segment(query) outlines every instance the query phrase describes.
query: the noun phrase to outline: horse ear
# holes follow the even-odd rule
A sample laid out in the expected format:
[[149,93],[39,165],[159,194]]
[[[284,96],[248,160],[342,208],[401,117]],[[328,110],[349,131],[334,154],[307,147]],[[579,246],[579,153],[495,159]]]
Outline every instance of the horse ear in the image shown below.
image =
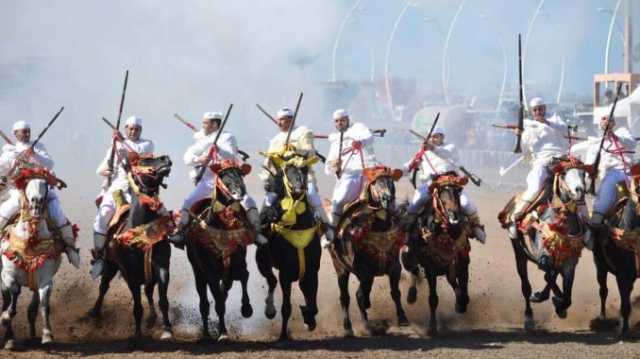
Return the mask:
[[244,163],[240,166],[241,173],[245,176],[248,175],[251,171],[252,170],[252,166],[250,164]]
[[403,172],[401,169],[396,169],[392,170],[392,178],[396,181],[400,180],[402,178]]

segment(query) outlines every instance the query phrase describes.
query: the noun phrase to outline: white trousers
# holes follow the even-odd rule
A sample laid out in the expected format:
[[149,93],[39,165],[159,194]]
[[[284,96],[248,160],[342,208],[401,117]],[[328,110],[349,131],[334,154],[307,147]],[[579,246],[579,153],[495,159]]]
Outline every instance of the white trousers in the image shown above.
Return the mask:
[[527,188],[522,194],[521,199],[529,202],[533,201],[545,182],[549,176],[546,164],[536,164],[534,163],[531,169],[526,178]]
[[617,191],[616,186],[618,183],[626,180],[626,176],[623,170],[612,168],[608,170],[600,184],[596,197],[593,203],[593,212],[605,215],[611,208],[613,206],[616,199]]
[[[64,227],[68,222],[67,218],[61,208],[60,202],[54,189],[53,188],[49,188],[47,200],[48,202],[48,214],[55,225],[59,228]],[[7,200],[0,205],[0,216],[8,220],[14,216],[20,209],[20,191],[16,189],[12,189],[8,192],[9,196]]]
[[[210,197],[212,193],[215,183],[215,176],[210,178],[203,178],[185,199],[182,205],[182,209],[189,210],[193,205],[199,201]],[[241,206],[246,210],[253,208],[257,208],[255,201],[247,194],[246,194],[240,202]]]
[[130,201],[130,196],[128,193],[128,189],[121,186],[112,186],[112,187],[104,193],[102,197],[102,201],[98,209],[96,217],[94,223],[94,232],[104,235],[106,235],[108,229],[108,225],[112,218],[115,213],[116,205],[113,197],[113,193],[118,190],[122,190],[126,200]]
[[[413,196],[409,203],[408,209],[408,213],[414,214],[418,212],[421,207],[429,200],[431,199],[431,195],[429,189],[432,180],[427,180],[419,184],[415,191]],[[469,216],[473,215],[477,213],[477,207],[467,195],[463,190],[460,194],[460,204],[463,209],[465,214]]]
[[356,200],[360,194],[362,189],[362,174],[355,174],[353,175],[344,175],[339,179],[337,181],[333,193],[331,203],[331,210],[333,214],[341,215],[343,210],[344,206]]

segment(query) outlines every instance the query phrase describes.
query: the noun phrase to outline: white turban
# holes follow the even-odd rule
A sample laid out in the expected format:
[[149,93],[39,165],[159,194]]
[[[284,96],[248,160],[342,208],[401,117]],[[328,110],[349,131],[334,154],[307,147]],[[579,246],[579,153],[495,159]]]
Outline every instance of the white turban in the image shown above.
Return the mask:
[[539,97],[536,97],[530,100],[529,106],[530,108],[534,108],[540,106],[544,106],[545,104],[543,99]]
[[203,114],[203,120],[222,120],[223,118],[223,114],[219,112],[207,112]]
[[441,134],[439,135],[444,135],[445,133],[444,134],[444,129],[441,127],[437,127],[433,129],[432,135]]
[[142,118],[135,116],[131,116],[127,118],[125,122],[125,126],[133,126],[142,127]]
[[345,109],[339,109],[333,112],[333,120],[337,120],[342,118],[349,117],[349,112]]
[[14,123],[12,129],[14,131],[30,129],[30,124],[25,121],[18,121]]
[[279,120],[279,118],[288,117],[293,117],[294,115],[293,111],[291,109],[287,108],[282,108],[282,109],[278,111],[276,116]]

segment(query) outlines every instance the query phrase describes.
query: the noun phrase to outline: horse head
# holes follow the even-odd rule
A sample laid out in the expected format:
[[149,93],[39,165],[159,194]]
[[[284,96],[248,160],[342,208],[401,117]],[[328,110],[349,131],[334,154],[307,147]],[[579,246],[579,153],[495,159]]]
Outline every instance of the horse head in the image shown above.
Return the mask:
[[402,170],[393,170],[387,167],[381,166],[377,166],[375,167],[367,168],[363,170],[363,175],[366,181],[365,189],[368,205],[375,208],[388,209],[393,209],[395,202],[395,186],[394,182],[400,179],[402,175]]
[[219,181],[216,185],[218,189],[228,197],[231,201],[240,201],[246,196],[246,186],[243,177],[249,174],[251,170],[251,166],[247,164],[239,164],[231,160],[223,160],[222,162],[214,164],[212,167],[212,171],[217,174]]
[[[268,157],[270,165],[274,165],[275,173],[268,168],[276,189],[279,188],[281,193],[277,193],[281,197],[290,196],[297,200],[307,193],[308,174],[312,165],[318,162],[318,157],[314,155],[310,155],[306,156],[295,152],[295,148],[291,147],[281,152],[264,154]],[[282,186],[277,186],[277,181],[282,181]]]
[[133,180],[140,190],[142,192],[148,195],[154,195],[158,193],[160,187],[167,188],[163,180],[170,175],[172,163],[168,155],[158,156],[159,157],[147,156],[143,156],[130,160],[130,172]]
[[583,202],[586,193],[585,174],[591,171],[590,167],[587,166],[578,159],[574,157],[565,157],[556,159],[551,169],[554,174],[554,193],[559,196],[560,200],[564,203],[573,202]]
[[32,218],[42,218],[46,205],[48,193],[48,184],[46,180],[41,178],[36,177],[29,180],[28,181],[24,190],[25,197],[27,202],[28,206],[29,213]]
[[460,201],[460,196],[464,187],[468,182],[468,177],[461,177],[454,173],[446,173],[439,176],[434,179],[430,189],[432,194],[433,208],[436,220],[441,226],[447,230],[452,238],[458,238],[461,233],[464,220],[464,213]]

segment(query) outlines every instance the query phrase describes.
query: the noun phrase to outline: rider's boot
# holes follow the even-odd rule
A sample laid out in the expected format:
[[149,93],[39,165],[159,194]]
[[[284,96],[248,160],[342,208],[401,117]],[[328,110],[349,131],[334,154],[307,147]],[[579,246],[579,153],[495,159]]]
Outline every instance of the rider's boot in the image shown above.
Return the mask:
[[175,231],[169,236],[169,240],[176,248],[183,249],[186,241],[184,233],[190,221],[191,217],[189,211],[182,209],[180,213],[180,219]]
[[521,199],[517,199],[515,204],[514,207],[511,218],[511,221],[515,223],[521,221],[524,217],[526,213],[525,212],[527,208],[531,203],[530,201],[525,200]]
[[471,237],[476,239],[479,243],[485,244],[486,240],[486,234],[484,229],[484,225],[481,224],[479,216],[477,212],[467,216],[470,223],[472,226],[472,235]]
[[106,239],[106,235],[94,232],[93,238],[94,242],[94,248],[92,251],[93,260],[92,261],[92,268],[90,272],[92,279],[96,279],[102,272],[104,268],[104,259]]
[[75,247],[75,243],[76,239],[74,233],[73,228],[71,224],[68,224],[59,229],[60,231],[61,237],[65,245],[65,252],[67,256],[69,261],[74,267],[79,268],[80,262],[79,249]]
[[315,217],[321,221],[325,228],[324,236],[321,241],[322,248],[328,248],[333,241],[335,236],[335,226],[337,221],[339,217],[335,217],[333,213],[330,219],[322,206],[319,206],[314,208],[315,213]]
[[262,227],[259,214],[257,208],[251,208],[247,210],[247,217],[249,221],[253,227],[256,232],[256,243],[259,245],[263,245],[267,243],[267,239],[262,234]]
[[[600,213],[594,212],[589,220],[586,233],[584,237],[584,244],[588,249],[593,250],[594,242],[603,228],[604,216]],[[608,238],[603,237],[602,240],[606,240]]]

